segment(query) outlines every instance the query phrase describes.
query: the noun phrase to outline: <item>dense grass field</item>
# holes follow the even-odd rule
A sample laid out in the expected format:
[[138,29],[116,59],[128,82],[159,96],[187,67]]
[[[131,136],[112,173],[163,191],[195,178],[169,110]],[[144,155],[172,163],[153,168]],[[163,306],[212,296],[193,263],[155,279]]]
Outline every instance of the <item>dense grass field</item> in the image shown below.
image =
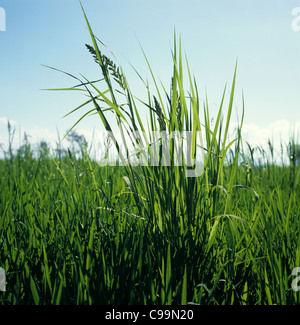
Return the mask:
[[[66,88],[65,91],[81,91],[90,98],[74,110],[82,110],[89,105],[93,106],[82,115],[97,114],[105,128],[113,137],[115,133],[106,115],[113,113],[120,133],[143,132],[144,147],[149,158],[153,153],[151,131],[189,131],[192,136],[190,153],[192,157],[202,157],[204,172],[197,177],[187,177],[187,163],[177,166],[174,160],[174,141],[170,143],[170,163],[166,166],[162,160],[162,150],[159,151],[159,160],[157,166],[132,164],[122,165],[120,160],[113,166],[100,166],[98,161],[91,157],[84,142],[77,141],[78,153],[72,145],[68,151],[51,149],[43,142],[36,150],[27,142],[14,152],[10,144],[0,162],[0,266],[6,271],[6,292],[0,292],[0,304],[124,304],[161,304],[244,305],[299,304],[300,294],[292,285],[297,275],[291,273],[295,267],[300,267],[300,167],[298,159],[298,147],[293,140],[282,148],[281,157],[285,164],[273,161],[273,144],[269,141],[269,153],[260,148],[252,148],[241,138],[242,118],[234,138],[228,139],[235,87],[236,69],[234,74],[227,105],[224,91],[214,126],[210,124],[208,103],[200,104],[196,83],[182,57],[180,44],[175,37],[172,58],[174,66],[170,89],[160,88],[154,77],[155,95],[151,92],[147,81],[143,80],[148,93],[148,101],[138,100],[130,89],[123,72],[111,59],[102,54],[88,21],[85,16],[93,45],[87,45],[99,68],[102,80],[97,83],[70,75],[80,83],[79,87]],[[138,110],[140,106],[148,111],[148,127],[144,126]],[[133,148],[140,148],[140,139],[131,138]],[[202,131],[204,138],[196,144],[196,131]],[[121,156],[120,142],[114,141],[115,148]],[[189,83],[186,89],[183,84],[186,77]],[[125,152],[124,159],[130,159],[129,152]],[[199,118],[200,112],[204,112],[204,121]],[[254,150],[260,155],[254,159]],[[12,140],[12,129],[8,136]],[[140,158],[141,150],[135,155]]]
[[[194,193],[178,187],[174,184],[163,183],[161,190],[154,180],[145,181],[142,167],[135,167],[134,174],[142,179],[135,191],[126,180],[126,169],[121,166],[100,167],[96,161],[91,161],[84,151],[75,159],[75,152],[57,151],[55,157],[51,157],[43,147],[33,151],[28,143],[15,152],[0,161],[0,223],[0,264],[6,271],[6,292],[0,292],[1,304],[184,304],[188,303],[205,304],[299,304],[299,294],[292,290],[292,270],[300,265],[299,236],[300,232],[299,189],[299,167],[274,165],[270,163],[258,165],[241,164],[235,170],[234,185],[231,193],[227,193],[226,188],[233,169],[231,165],[225,167],[223,185],[203,184],[200,178],[188,179],[193,183]],[[214,241],[209,245],[210,234],[219,219]],[[142,202],[139,207],[134,196],[134,190]]]
[[[0,161],[0,244],[0,262],[6,273],[6,291],[0,293],[1,304],[185,304],[191,302],[197,304],[299,304],[299,293],[292,290],[292,270],[300,265],[299,237],[300,233],[300,200],[299,167],[287,166],[280,167],[271,163],[259,165],[240,164],[235,170],[234,185],[230,194],[226,190],[233,169],[231,165],[225,167],[223,185],[203,184],[200,178],[192,178],[194,191],[190,192],[169,182],[158,184],[152,179],[145,181],[143,167],[135,167],[134,172],[141,180],[134,190],[126,178],[126,169],[121,166],[100,167],[96,161],[90,161],[88,155],[84,153],[77,158],[71,152],[57,151],[56,156],[51,158],[43,146],[33,152],[29,144],[25,144],[14,154],[8,155]],[[218,219],[219,221],[214,240],[209,244],[210,234]],[[135,195],[143,202],[138,206]]]

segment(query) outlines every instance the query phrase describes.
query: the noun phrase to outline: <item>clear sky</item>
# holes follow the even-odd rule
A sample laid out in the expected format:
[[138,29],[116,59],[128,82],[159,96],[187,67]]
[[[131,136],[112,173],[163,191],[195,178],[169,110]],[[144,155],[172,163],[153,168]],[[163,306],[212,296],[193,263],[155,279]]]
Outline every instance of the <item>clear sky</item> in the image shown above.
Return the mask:
[[[172,64],[171,52],[174,28],[182,38],[182,47],[188,58],[189,65],[198,82],[200,96],[204,97],[206,88],[213,115],[220,101],[224,86],[232,81],[235,63],[238,58],[237,84],[235,106],[240,115],[242,91],[245,97],[245,122],[244,133],[251,142],[265,141],[273,134],[280,135],[285,139],[291,134],[293,126],[300,129],[300,31],[293,30],[292,21],[297,28],[297,17],[292,15],[293,8],[300,7],[300,0],[184,0],[81,0],[96,35],[112,49],[131,84],[131,91],[143,97],[143,86],[127,61],[131,62],[143,77],[151,79],[139,45],[142,44],[156,76],[169,86]],[[43,140],[53,143],[57,137],[57,129],[62,136],[80,114],[61,119],[64,115],[81,103],[85,98],[72,92],[50,92],[41,89],[74,86],[74,80],[45,67],[41,64],[52,66],[76,74],[81,73],[90,79],[99,77],[98,70],[84,44],[92,44],[78,0],[0,0],[0,7],[4,9],[6,18],[6,31],[0,31],[0,143],[7,144],[7,118],[19,131],[28,133],[32,142]],[[95,116],[78,125],[77,130],[89,138],[94,127],[101,129],[101,122]]]

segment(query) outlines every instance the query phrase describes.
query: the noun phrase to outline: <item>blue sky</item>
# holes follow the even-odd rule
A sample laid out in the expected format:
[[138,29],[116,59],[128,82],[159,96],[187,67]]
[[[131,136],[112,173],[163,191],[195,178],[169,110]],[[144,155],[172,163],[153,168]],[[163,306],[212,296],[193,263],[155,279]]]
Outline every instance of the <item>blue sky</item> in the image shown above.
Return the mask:
[[[292,30],[292,21],[297,17],[292,15],[293,8],[300,7],[300,1],[284,0],[211,0],[188,0],[184,1],[172,0],[81,0],[96,35],[112,49],[131,84],[132,91],[143,98],[145,94],[144,88],[127,61],[132,63],[142,76],[151,79],[138,42],[142,44],[156,76],[169,87],[172,65],[171,52],[174,28],[182,38],[182,47],[188,58],[190,68],[197,80],[201,97],[207,92],[213,116],[220,101],[224,86],[232,81],[235,63],[238,58],[237,83],[235,105],[240,115],[242,91],[245,97],[245,135],[253,142],[264,141],[273,134],[287,138],[293,127],[300,128],[300,31]],[[68,92],[50,92],[41,89],[74,86],[74,81],[66,76],[45,68],[42,64],[52,66],[76,74],[81,73],[90,79],[99,77],[99,72],[84,44],[91,43],[79,2],[75,0],[0,0],[0,5],[6,12],[6,31],[0,31],[0,143],[7,144],[6,120],[10,120],[21,134],[25,131],[33,142],[44,140],[54,143],[59,130],[61,137],[80,115],[76,115],[61,119],[64,115],[82,102],[84,96]],[[101,129],[101,122],[95,116],[86,120],[76,128],[89,139],[93,128]]]

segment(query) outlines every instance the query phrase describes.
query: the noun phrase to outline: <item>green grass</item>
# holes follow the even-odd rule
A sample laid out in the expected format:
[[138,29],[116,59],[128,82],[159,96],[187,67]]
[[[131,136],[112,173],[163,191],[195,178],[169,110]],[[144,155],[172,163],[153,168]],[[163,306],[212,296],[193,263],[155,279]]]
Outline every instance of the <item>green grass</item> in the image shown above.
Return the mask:
[[[171,77],[171,88],[158,84],[145,53],[145,60],[149,67],[155,91],[151,91],[149,83],[141,78],[145,85],[148,96],[147,100],[138,99],[129,86],[123,70],[102,53],[87,18],[84,14],[93,44],[87,46],[99,68],[100,81],[92,82],[83,76],[68,75],[80,82],[77,88],[63,88],[67,91],[82,91],[89,98],[71,112],[86,109],[81,119],[90,114],[98,115],[103,126],[111,135],[121,161],[134,159],[129,152],[121,153],[123,143],[116,140],[119,133],[123,139],[134,131],[143,134],[142,143],[135,138],[131,138],[131,144],[137,151],[135,158],[142,159],[143,148],[146,159],[154,154],[152,131],[189,131],[192,139],[189,155],[182,155],[183,166],[177,166],[175,160],[175,142],[170,140],[170,165],[164,166],[161,142],[158,166],[125,165],[101,166],[91,158],[85,145],[81,143],[79,155],[74,150],[53,152],[44,145],[33,151],[28,141],[14,153],[12,149],[12,131],[9,125],[10,147],[0,163],[0,266],[6,270],[6,292],[0,292],[0,303],[5,304],[170,304],[238,305],[299,304],[299,293],[292,290],[292,270],[300,265],[299,221],[300,168],[296,158],[298,147],[292,139],[286,149],[291,164],[278,165],[270,158],[255,160],[252,155],[254,148],[247,150],[241,135],[243,115],[233,140],[229,136],[237,72],[236,64],[228,99],[224,88],[214,126],[211,130],[208,100],[201,104],[195,79],[191,76],[187,60],[182,57],[180,40],[174,34],[174,48],[172,54],[173,73]],[[188,167],[188,158],[202,157],[205,172],[199,177],[187,177],[187,172],[196,166]],[[147,127],[142,122],[140,107],[148,112]],[[114,129],[108,117],[112,112],[118,129]],[[183,84],[188,79],[188,88]],[[199,143],[196,135],[200,131]]]

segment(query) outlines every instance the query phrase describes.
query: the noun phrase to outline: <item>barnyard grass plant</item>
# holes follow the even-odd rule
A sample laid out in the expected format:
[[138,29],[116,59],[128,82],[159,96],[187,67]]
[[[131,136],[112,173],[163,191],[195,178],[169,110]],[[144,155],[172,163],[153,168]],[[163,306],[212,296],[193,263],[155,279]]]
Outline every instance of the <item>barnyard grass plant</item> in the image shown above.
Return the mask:
[[[253,157],[254,148],[246,145],[241,136],[244,112],[244,99],[241,104],[242,118],[232,139],[230,132],[237,72],[236,63],[229,92],[226,87],[221,93],[218,113],[212,128],[208,99],[200,101],[196,80],[191,74],[187,59],[182,57],[181,42],[174,33],[174,44],[171,56],[173,70],[168,87],[158,83],[145,52],[141,49],[151,74],[154,91],[139,74],[146,88],[147,100],[137,97],[113,54],[111,59],[102,53],[103,44],[95,35],[82,7],[91,40],[86,46],[99,69],[99,80],[93,81],[82,75],[78,77],[70,73],[61,71],[76,80],[77,86],[60,90],[79,91],[88,96],[86,100],[66,115],[85,109],[81,118],[69,129],[70,133],[82,119],[93,114],[99,117],[117,154],[116,162],[112,164],[97,161],[90,156],[86,141],[80,142],[80,157],[73,151],[53,151],[44,144],[35,155],[28,142],[14,153],[11,146],[0,163],[0,262],[6,273],[7,291],[0,293],[1,304],[171,304],[236,305],[299,304],[299,294],[292,289],[292,270],[300,265],[299,234],[299,169],[295,141],[288,146],[292,164],[280,166],[271,161],[257,163]],[[147,110],[146,124],[140,112]],[[114,125],[108,117],[112,112],[115,119]],[[186,140],[188,150],[180,150]],[[111,149],[107,144],[105,159]],[[12,131],[9,125],[10,140]]]

